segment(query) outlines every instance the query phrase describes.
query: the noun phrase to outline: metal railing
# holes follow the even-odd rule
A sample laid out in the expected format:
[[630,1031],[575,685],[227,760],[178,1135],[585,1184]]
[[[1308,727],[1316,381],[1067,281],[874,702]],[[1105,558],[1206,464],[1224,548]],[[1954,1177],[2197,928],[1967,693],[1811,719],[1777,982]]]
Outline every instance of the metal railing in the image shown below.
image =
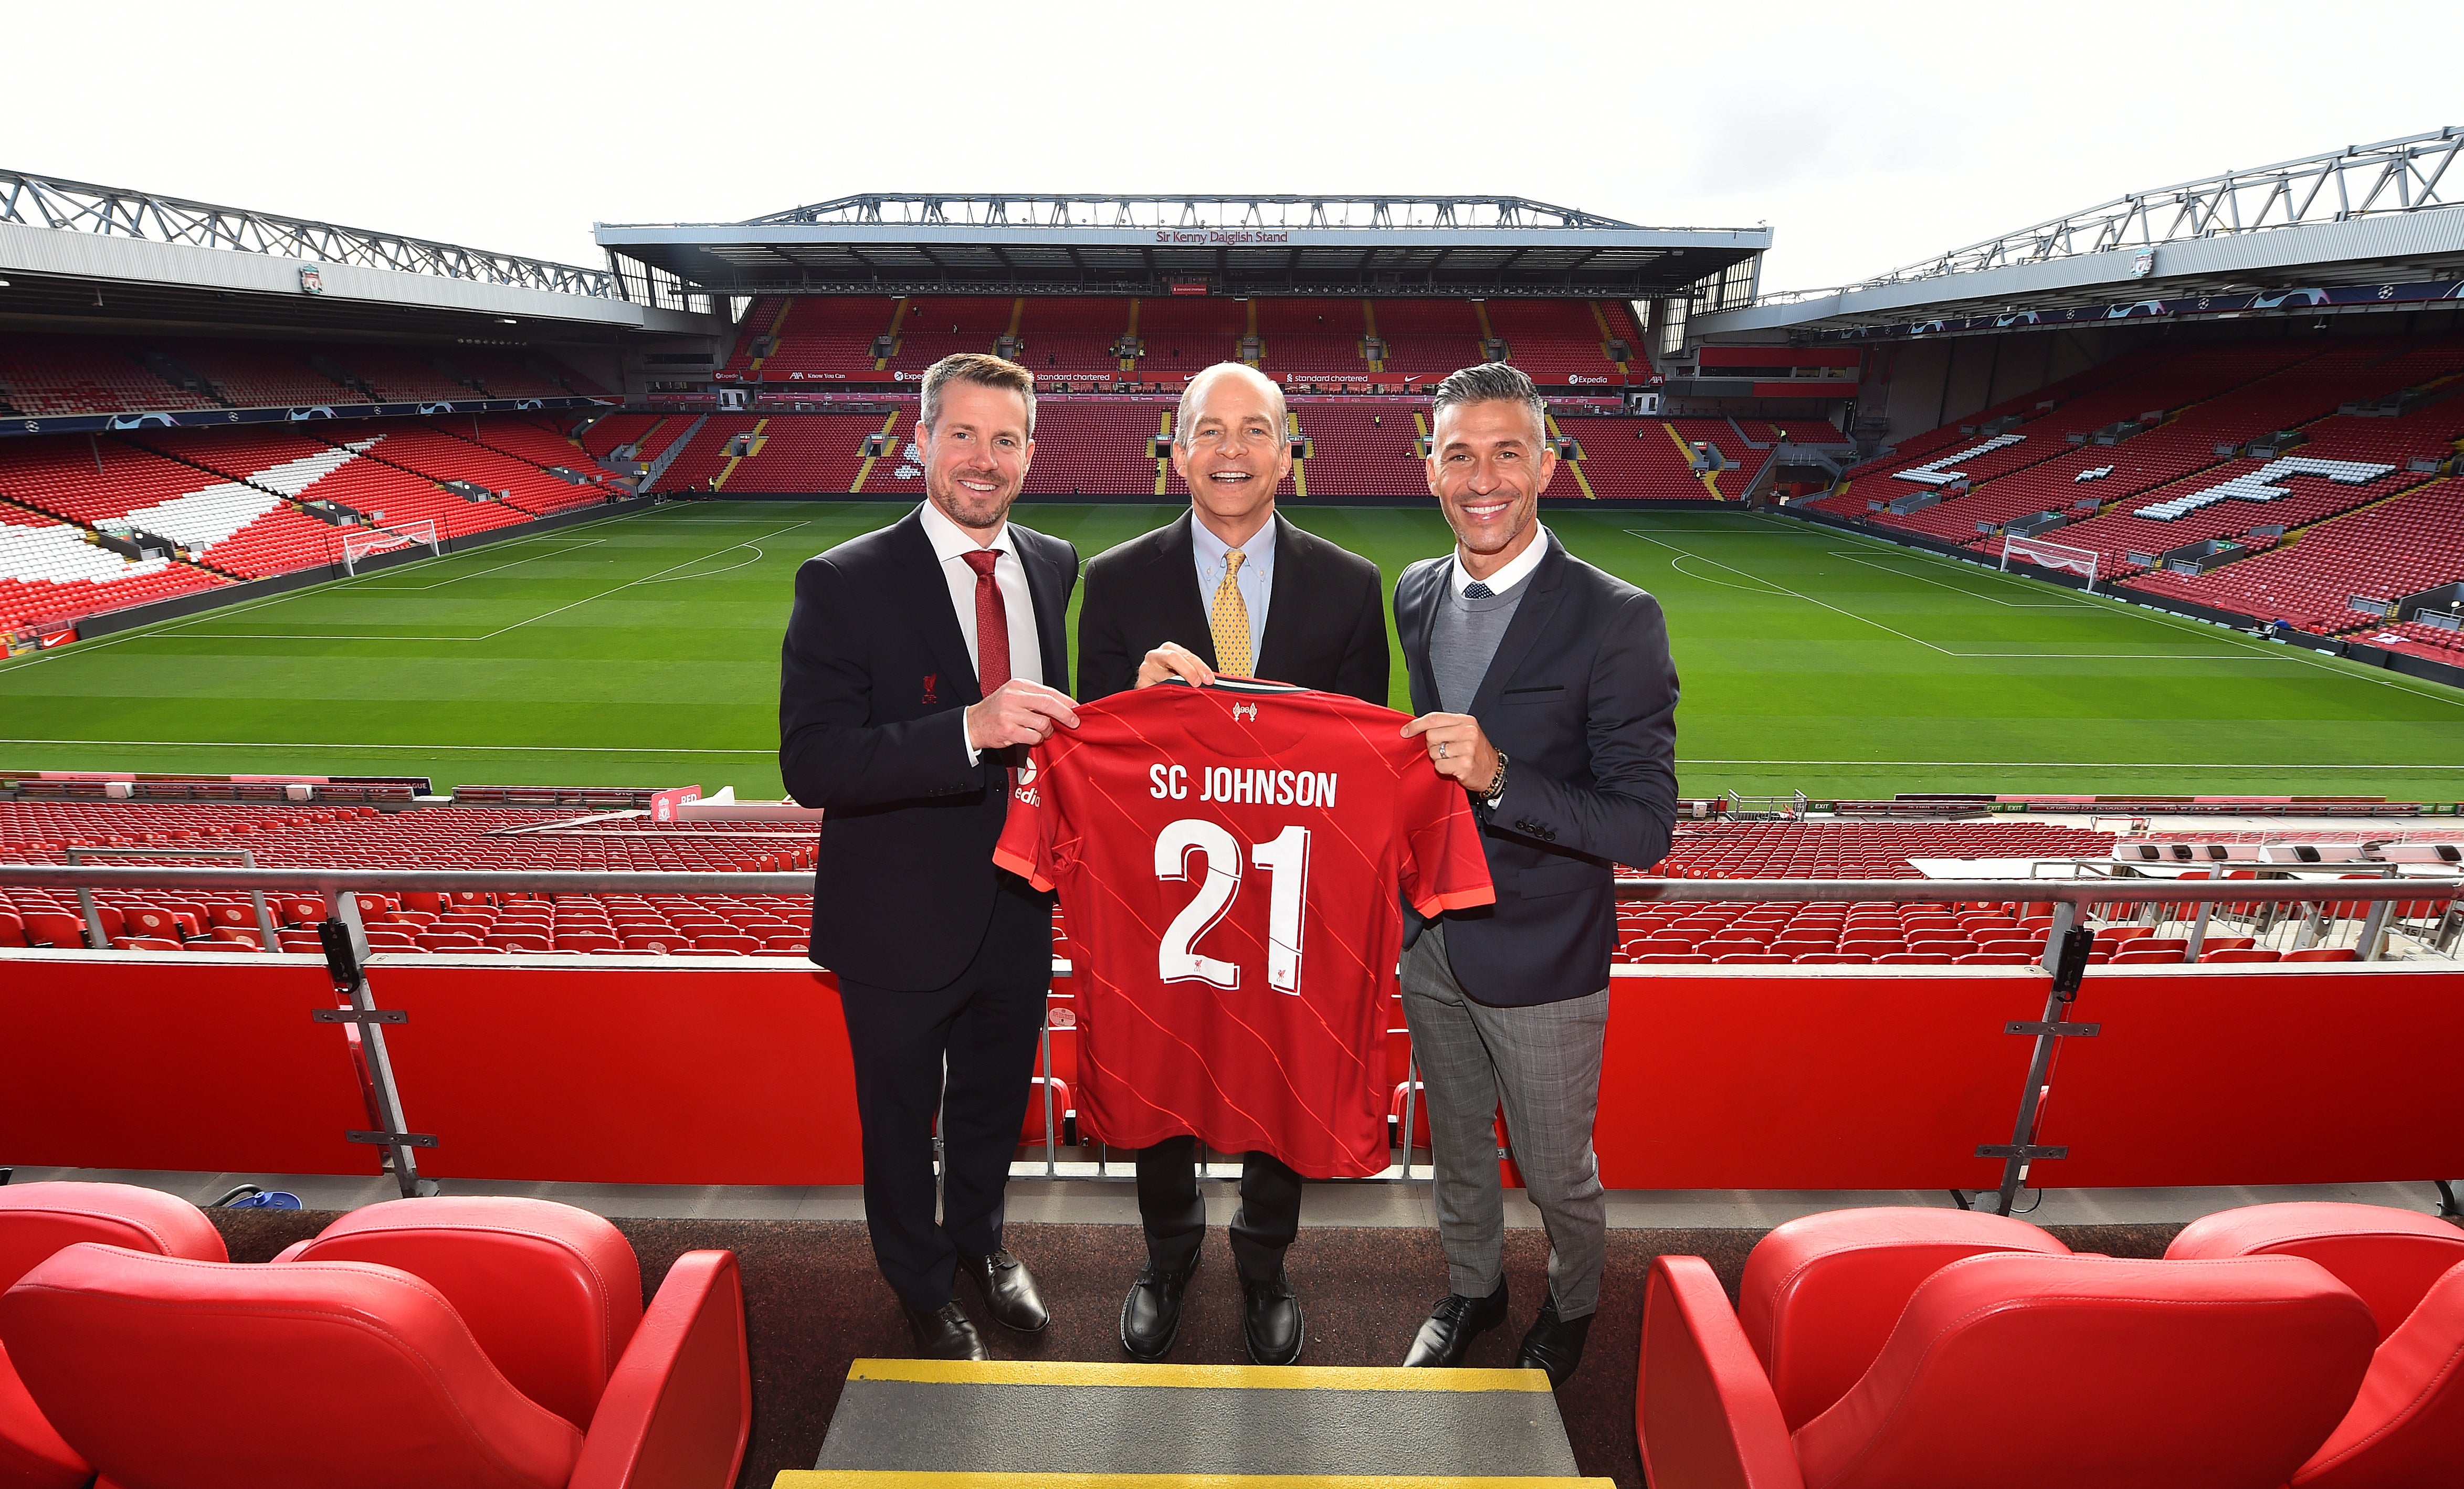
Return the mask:
[[[2053,907],[2039,967],[2054,977],[2042,1020],[2012,1023],[2008,1032],[2034,1036],[2035,1049],[2012,1144],[1981,1147],[1977,1155],[2006,1160],[1999,1212],[2008,1215],[2032,1160],[2062,1157],[2067,1150],[2032,1142],[2042,1077],[2061,1038],[2095,1036],[2098,1025],[2067,1023],[2062,1015],[2077,990],[2087,950],[2084,922],[2101,907],[2195,907],[2195,925],[2183,960],[2194,963],[2216,906],[2315,907],[2307,919],[2326,918],[2334,907],[2369,904],[2356,945],[2357,959],[2374,958],[2395,908],[2406,902],[2447,902],[2439,943],[2458,922],[2454,903],[2464,896],[2464,877],[2326,878],[2370,865],[2299,865],[2228,863],[2199,865],[2206,871],[2315,875],[2271,879],[1719,880],[1619,878],[1617,898],[1625,903],[1840,903],[2044,904]],[[358,895],[470,891],[537,895],[610,893],[809,895],[813,883],[807,872],[366,869],[329,867],[194,867],[0,864],[0,886],[77,889],[90,911],[94,889],[198,889],[232,892],[306,891],[324,901],[329,916],[318,933],[343,1006],[316,1012],[319,1020],[358,1026],[379,1128],[348,1133],[350,1141],[386,1148],[404,1194],[433,1193],[435,1185],[418,1176],[416,1150],[435,1141],[407,1128],[384,1039],[384,1026],[404,1021],[402,1011],[378,1009],[364,974],[370,948]],[[1059,1114],[1054,1110],[1048,1017],[1041,1037],[1046,1174],[1057,1173]],[[1401,1131],[1402,1177],[1410,1180],[1418,1090],[1416,1060],[1407,1070]],[[1068,962],[1055,959],[1055,976],[1071,975]]]

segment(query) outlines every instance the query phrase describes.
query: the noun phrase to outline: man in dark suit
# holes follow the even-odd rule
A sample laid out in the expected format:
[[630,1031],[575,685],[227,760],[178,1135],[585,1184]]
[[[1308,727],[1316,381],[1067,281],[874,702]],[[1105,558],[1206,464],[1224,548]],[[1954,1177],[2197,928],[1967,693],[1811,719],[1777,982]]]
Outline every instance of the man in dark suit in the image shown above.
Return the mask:
[[1403,731],[1423,739],[1436,771],[1464,785],[1479,816],[1497,903],[1424,922],[1408,910],[1400,996],[1427,1094],[1440,1231],[1449,1268],[1449,1292],[1419,1332],[1405,1365],[1456,1367],[1476,1336],[1504,1320],[1503,1196],[1491,1126],[1502,1096],[1512,1152],[1551,1238],[1550,1289],[1516,1360],[1561,1385],[1577,1367],[1597,1301],[1605,1240],[1605,1207],[1593,1143],[1616,925],[1612,865],[1649,868],[1666,854],[1675,819],[1674,718],[1679,693],[1661,608],[1651,596],[1574,558],[1537,521],[1537,502],[1556,469],[1544,403],[1524,373],[1499,362],[1453,373],[1436,390],[1428,481],[1459,540],[1454,555],[1415,563],[1398,580],[1395,608],[1417,717]]
[[[836,973],[856,1073],[868,1220],[878,1265],[904,1305],[919,1355],[981,1360],[988,1352],[952,1287],[959,1270],[974,1278],[995,1321],[1030,1332],[1049,1322],[1030,1271],[1001,1245],[1007,1167],[1022,1128],[1049,984],[1052,901],[990,861],[1006,814],[1015,750],[1077,722],[1067,695],[1066,613],[1079,566],[1073,546],[1006,521],[1032,457],[1033,379],[1026,370],[989,355],[960,354],[927,370],[916,430],[928,500],[896,524],[838,545],[801,566],[782,654],[781,768],[788,790],[803,805],[823,808],[810,956]],[[932,1138],[937,1110],[943,1141],[937,1220]]]
[[[1173,677],[1202,686],[1220,672],[1292,684],[1386,704],[1390,666],[1380,574],[1375,564],[1294,526],[1275,511],[1275,491],[1292,469],[1285,402],[1278,385],[1243,363],[1221,363],[1203,372],[1187,385],[1176,422],[1172,460],[1192,493],[1192,510],[1170,524],[1090,559],[1079,625],[1079,697],[1086,702]],[[1170,1352],[1206,1225],[1192,1136],[1183,1136],[1139,1150],[1136,1182],[1150,1257],[1124,1302],[1120,1330],[1132,1356],[1154,1362]],[[1243,1157],[1242,1206],[1230,1223],[1230,1248],[1244,1289],[1244,1342],[1257,1364],[1290,1364],[1305,1340],[1302,1310],[1284,1269],[1285,1252],[1297,1233],[1303,1177],[1270,1153],[1253,1150]]]

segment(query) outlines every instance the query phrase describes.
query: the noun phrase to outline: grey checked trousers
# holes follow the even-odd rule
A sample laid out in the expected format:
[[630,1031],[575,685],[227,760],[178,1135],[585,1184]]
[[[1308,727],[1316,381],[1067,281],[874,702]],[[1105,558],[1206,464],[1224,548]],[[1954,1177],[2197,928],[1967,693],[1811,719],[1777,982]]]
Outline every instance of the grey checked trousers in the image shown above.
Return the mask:
[[1400,999],[1425,1089],[1434,1168],[1434,1198],[1453,1294],[1488,1297],[1503,1278],[1504,1194],[1491,1123],[1502,1101],[1516,1164],[1550,1238],[1549,1280],[1560,1319],[1580,1319],[1596,1309],[1605,1251],[1605,1200],[1593,1144],[1609,996],[1605,988],[1588,996],[1524,1008],[1480,1004],[1462,990],[1446,958],[1442,922],[1432,922],[1401,958]]

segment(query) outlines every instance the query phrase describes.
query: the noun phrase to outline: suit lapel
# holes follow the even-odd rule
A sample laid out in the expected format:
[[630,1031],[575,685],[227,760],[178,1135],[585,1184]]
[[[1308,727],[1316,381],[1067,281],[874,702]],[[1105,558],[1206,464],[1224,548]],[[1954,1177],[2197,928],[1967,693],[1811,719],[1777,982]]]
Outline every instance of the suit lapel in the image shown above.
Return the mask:
[[1044,674],[1048,683],[1056,677],[1064,681],[1051,685],[1067,691],[1067,606],[1065,577],[1054,556],[1046,549],[1045,536],[1011,524],[1016,552],[1025,574],[1034,612]]
[[1528,582],[1530,590],[1524,595],[1481,683],[1469,712],[1476,718],[1494,706],[1506,684],[1509,682],[1556,611],[1556,597],[1563,581],[1564,553],[1553,534],[1547,535],[1547,552]]
[[919,507],[899,523],[893,534],[894,549],[908,573],[906,581],[899,586],[901,599],[940,668],[938,680],[971,703],[981,700],[981,692],[953,604],[948,584],[921,521]]
[[1296,531],[1278,512],[1271,519],[1276,526],[1274,571],[1269,589],[1268,613],[1254,666],[1258,678],[1274,679],[1283,660],[1278,649],[1278,640],[1299,628],[1301,621],[1291,613],[1304,605],[1309,593],[1306,561],[1295,539]]
[[1404,638],[1408,683],[1415,714],[1432,712],[1438,706],[1430,666],[1430,651],[1437,610],[1449,564],[1441,558],[1406,576],[1397,592],[1397,631]]
[[1194,513],[1186,511],[1167,529],[1161,548],[1161,572],[1155,577],[1168,597],[1165,613],[1178,612],[1179,618],[1174,634],[1158,637],[1140,648],[1133,637],[1133,647],[1142,659],[1145,648],[1184,634],[1194,639],[1185,645],[1198,653],[1211,669],[1218,665],[1213,640],[1211,619],[1199,595],[1193,536]]

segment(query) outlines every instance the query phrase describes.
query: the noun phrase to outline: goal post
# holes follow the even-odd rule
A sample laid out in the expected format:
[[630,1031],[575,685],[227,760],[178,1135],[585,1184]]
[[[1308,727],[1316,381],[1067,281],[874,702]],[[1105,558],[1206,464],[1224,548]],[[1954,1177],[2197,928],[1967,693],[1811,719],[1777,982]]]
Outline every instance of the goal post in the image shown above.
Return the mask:
[[2014,559],[2043,568],[2063,570],[2079,574],[2085,578],[2087,592],[2094,592],[2100,569],[2098,550],[2060,543],[2038,537],[2005,536],[2000,566],[2006,573]]
[[409,547],[426,547],[433,557],[442,557],[435,522],[431,520],[400,522],[381,527],[351,528],[342,534],[341,561],[346,573],[355,577],[358,565],[372,556]]

